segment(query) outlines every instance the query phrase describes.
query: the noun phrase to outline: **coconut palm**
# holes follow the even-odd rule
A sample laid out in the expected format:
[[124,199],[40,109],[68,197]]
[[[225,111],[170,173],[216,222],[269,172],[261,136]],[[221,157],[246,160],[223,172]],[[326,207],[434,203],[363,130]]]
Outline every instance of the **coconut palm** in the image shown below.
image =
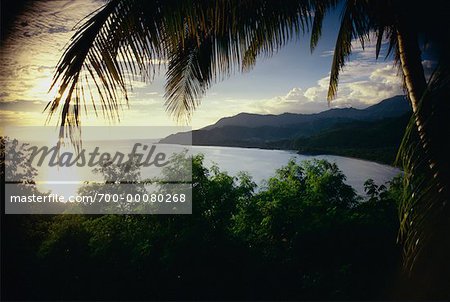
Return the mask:
[[[376,33],[376,55],[378,59],[383,39],[387,37],[389,47],[387,55],[393,52],[396,64],[399,68],[404,80],[404,86],[413,109],[413,115],[400,148],[397,159],[405,171],[405,186],[404,199],[400,209],[400,237],[403,241],[405,256],[404,267],[422,282],[428,282],[427,287],[435,287],[448,281],[449,268],[447,258],[450,251],[448,241],[450,237],[449,182],[450,178],[448,156],[450,150],[442,142],[442,138],[450,136],[448,117],[450,107],[448,103],[449,93],[449,56],[450,34],[438,31],[446,26],[446,12],[442,2],[432,1],[426,5],[394,0],[378,1],[348,1],[344,4],[341,24],[335,48],[331,71],[328,98],[331,99],[336,95],[339,72],[350,54],[353,39],[359,39],[363,47],[370,37],[370,33]],[[428,81],[422,65],[421,47],[428,47],[429,52],[433,51],[437,66]],[[443,287],[435,291],[446,291]],[[447,280],[442,283],[436,280]]]
[[[150,82],[161,62],[167,62],[166,79],[166,109],[179,120],[188,119],[199,104],[201,96],[215,82],[225,78],[234,72],[250,70],[258,56],[269,56],[305,31],[311,30],[311,50],[315,48],[322,32],[322,22],[326,13],[337,6],[337,1],[288,0],[282,2],[271,0],[239,1],[235,0],[196,0],[178,1],[110,0],[101,8],[92,14],[76,33],[58,65],[53,85],[57,87],[57,96],[48,106],[50,115],[61,109],[61,125],[69,130],[80,125],[80,118],[84,99],[91,98],[94,112],[99,111],[112,120],[118,119],[117,111],[122,104],[128,102],[127,92],[130,88],[130,79],[137,75]],[[432,267],[429,258],[444,260],[449,248],[449,179],[448,148],[442,144],[443,137],[450,137],[448,120],[449,102],[443,101],[449,97],[449,37],[446,21],[445,1],[431,0],[425,4],[399,0],[347,0],[343,2],[341,24],[336,43],[331,71],[328,99],[332,100],[337,94],[339,73],[352,52],[352,43],[356,38],[364,46],[375,34],[377,59],[384,40],[388,41],[387,56],[392,54],[404,80],[404,85],[413,109],[413,116],[399,152],[398,159],[405,171],[405,196],[400,215],[401,225],[400,235],[405,247],[405,269],[418,275],[427,271],[438,277],[437,267]],[[438,66],[427,80],[422,64],[421,48],[426,46],[433,51]]]
[[[118,0],[111,0],[92,15],[78,30],[58,65],[53,84],[58,86],[57,96],[48,106],[49,112],[54,113],[61,106],[61,124],[65,126],[75,126],[79,124],[83,100],[88,89],[93,87],[97,95],[88,95],[93,100],[97,100],[107,118],[115,119],[122,100],[128,101],[127,91],[130,86],[129,79],[138,74],[143,80],[150,81],[161,62],[168,62],[166,89],[166,109],[179,120],[188,119],[199,103],[201,96],[212,83],[222,79],[237,70],[248,70],[254,65],[256,57],[261,54],[270,55],[293,38],[303,33],[311,22],[313,12],[316,6],[324,10],[327,5],[315,3],[309,0],[289,1],[280,7],[276,1],[259,0],[255,1],[210,1],[204,0],[170,1]],[[98,104],[92,103],[95,112]]]

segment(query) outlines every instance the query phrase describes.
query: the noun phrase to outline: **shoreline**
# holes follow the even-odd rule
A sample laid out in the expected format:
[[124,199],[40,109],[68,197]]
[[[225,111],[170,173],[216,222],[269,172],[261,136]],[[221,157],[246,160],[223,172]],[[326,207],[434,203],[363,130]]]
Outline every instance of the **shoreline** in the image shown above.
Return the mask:
[[[312,151],[304,151],[293,149],[275,148],[271,146],[263,147],[265,146],[254,146],[232,145],[227,145],[219,144],[215,145],[211,144],[194,144],[190,145],[186,145],[184,146],[203,147],[215,147],[230,148],[251,149],[264,150],[281,151],[285,151],[294,153],[299,155],[310,156],[317,156],[326,155],[344,157],[359,160],[371,162],[386,166],[401,169],[392,163],[386,161],[369,158],[362,156],[359,157],[354,155],[348,155],[341,153],[337,152],[317,151],[318,152]],[[162,143],[158,142],[157,144],[178,145],[182,145],[180,144],[166,143]]]

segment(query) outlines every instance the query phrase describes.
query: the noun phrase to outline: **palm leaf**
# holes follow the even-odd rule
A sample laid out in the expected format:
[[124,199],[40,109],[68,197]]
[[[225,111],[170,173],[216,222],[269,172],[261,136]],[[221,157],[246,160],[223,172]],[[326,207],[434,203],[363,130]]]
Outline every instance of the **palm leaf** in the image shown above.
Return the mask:
[[345,7],[341,19],[341,23],[338,34],[337,40],[335,46],[330,75],[329,87],[327,97],[328,101],[331,101],[336,95],[338,86],[339,74],[352,51],[352,43],[353,39],[359,39],[363,49],[365,44],[369,39],[369,35],[371,27],[370,20],[367,15],[368,10],[365,1],[349,1],[351,0],[345,2]]
[[[204,1],[200,0],[176,1],[112,0],[93,14],[77,31],[59,63],[51,87],[57,87],[57,96],[47,105],[49,120],[62,104],[60,124],[69,128],[78,127],[80,122],[81,109],[87,110],[86,99],[91,99],[92,107],[95,113],[99,107],[105,118],[114,121],[119,119],[118,111],[122,105],[128,103],[127,91],[131,88],[131,81],[138,75],[141,80],[149,82],[155,73],[155,61],[167,60],[171,61],[166,94],[168,98],[166,103],[168,111],[178,118],[184,115],[188,117],[196,107],[203,92],[213,81],[226,76],[236,69],[240,69],[245,53],[257,55],[262,52],[269,55],[303,29],[312,7],[311,1],[287,1],[282,7],[273,1],[265,0],[247,2],[237,1]],[[189,66],[188,61],[197,66],[197,72],[191,68],[181,68],[182,64]],[[200,48],[202,54],[194,55],[194,46]],[[181,79],[182,74],[192,79]],[[261,32],[268,33],[263,38]],[[183,60],[180,55],[187,55]]]
[[[448,102],[442,102],[450,98],[450,76],[447,68],[442,65],[437,68],[429,82],[427,92],[421,99],[417,112],[421,111],[424,102],[431,102],[433,110],[430,116],[425,122],[427,128],[433,130],[425,137],[421,136],[421,129],[417,129],[416,123],[417,113],[413,116],[408,126],[397,157],[397,162],[401,164],[405,172],[404,182],[404,197],[400,207],[400,234],[399,239],[403,242],[405,259],[404,264],[405,270],[424,280],[429,278],[425,275],[431,272],[435,274],[444,267],[450,248],[448,241],[450,234],[450,206],[448,179],[450,179],[448,157],[450,150],[443,144],[437,151],[429,148],[430,143],[423,143],[431,140],[435,142],[438,138],[450,137],[450,128],[448,122],[448,116],[450,109]],[[432,288],[437,285],[426,284]]]
[[105,117],[113,121],[119,119],[118,110],[123,105],[122,96],[126,104],[128,100],[127,90],[131,87],[131,81],[136,73],[140,74],[143,80],[149,80],[154,72],[152,65],[147,63],[154,59],[164,56],[164,49],[161,45],[162,38],[158,28],[146,26],[150,24],[161,23],[156,8],[137,0],[133,1],[112,0],[94,14],[86,23],[79,28],[73,38],[71,43],[58,64],[51,89],[57,86],[57,97],[46,106],[49,111],[49,118],[56,112],[61,102],[63,103],[60,120],[61,126],[71,129],[80,125],[81,102],[86,101],[86,95],[84,91],[95,87],[96,95],[89,94],[95,112],[98,108],[95,104],[98,99]]
[[246,38],[243,49],[242,70],[247,71],[251,69],[256,62],[257,57],[261,56],[270,57],[289,42],[303,35],[310,26],[312,19],[312,11],[316,9],[320,6],[325,7],[324,1],[310,2],[312,1],[286,1],[280,6],[278,2],[272,1],[264,1],[263,5],[254,8],[256,13],[253,17],[254,22],[246,25],[244,21],[239,23],[244,23],[248,31],[243,33]]
[[336,7],[338,1],[321,1],[323,2],[318,2],[315,7],[314,13],[314,17],[311,30],[310,44],[310,48],[311,52],[313,52],[317,45],[322,34],[322,27],[324,18],[327,11]]
[[211,58],[213,47],[210,39],[204,39],[200,45],[197,45],[196,41],[192,38],[178,45],[176,50],[172,52],[169,58],[169,63],[167,73],[166,92],[165,96],[167,100],[166,107],[169,112],[175,115],[178,120],[185,118],[189,118],[191,113],[195,110],[199,103],[202,96],[210,82],[212,77],[211,68]]

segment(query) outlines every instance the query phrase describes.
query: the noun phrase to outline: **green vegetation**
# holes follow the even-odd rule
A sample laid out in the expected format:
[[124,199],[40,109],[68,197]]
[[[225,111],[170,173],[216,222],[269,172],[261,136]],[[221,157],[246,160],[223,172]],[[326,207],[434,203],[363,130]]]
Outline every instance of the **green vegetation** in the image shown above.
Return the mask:
[[[441,0],[424,2],[398,0],[338,1],[334,0],[304,1],[263,1],[139,1],[117,0],[108,2],[102,8],[89,16],[73,37],[57,66],[52,86],[57,90],[56,96],[47,108],[50,114],[61,113],[60,122],[70,132],[80,125],[80,103],[84,101],[83,87],[96,87],[98,108],[104,108],[108,119],[117,119],[122,97],[128,100],[126,78],[133,80],[136,74],[149,81],[157,69],[153,62],[167,60],[165,93],[167,110],[178,120],[188,120],[200,103],[200,99],[211,85],[238,70],[246,71],[252,68],[260,57],[271,56],[291,41],[310,33],[310,50],[314,50],[325,31],[324,22],[325,16],[336,9],[340,9],[340,22],[331,64],[328,100],[336,98],[340,73],[354,50],[353,41],[358,40],[363,49],[370,41],[376,40],[375,58],[383,52],[388,57],[393,56],[414,113],[406,130],[399,154],[405,174],[405,186],[409,191],[404,197],[401,209],[401,238],[404,245],[405,259],[403,267],[423,289],[424,296],[432,300],[431,292],[442,292],[449,298],[450,246],[450,163],[448,159],[450,149],[445,140],[450,136],[449,123],[450,107],[447,101],[450,97],[450,35],[444,29],[448,28],[448,13],[446,2]],[[430,74],[424,67],[424,60],[436,62]],[[120,62],[125,56],[127,64]]]
[[310,137],[274,143],[274,146],[296,150],[300,153],[305,154],[329,154],[353,157],[379,162],[391,165],[394,163],[401,140],[404,134],[404,130],[410,118],[408,114],[401,118],[383,119],[385,120],[374,122],[366,122],[358,121],[339,124],[334,126],[333,129],[329,129],[318,134]]
[[367,200],[356,195],[354,190],[344,183],[345,177],[336,165],[323,160],[308,161],[297,164],[292,161],[282,168],[259,189],[245,172],[234,178],[216,168],[205,169],[202,155],[192,158],[193,178],[193,215],[56,215],[24,216],[6,215],[4,223],[8,231],[2,233],[3,257],[9,261],[3,262],[4,290],[1,295],[6,299],[43,300],[99,300],[236,299],[293,299],[297,300],[338,299],[387,299],[392,297],[400,263],[400,248],[396,243],[398,228],[397,206],[401,193],[401,178],[395,178],[388,187],[378,186],[371,181],[366,182]]
[[395,96],[362,110],[351,108],[332,109],[316,114],[297,114],[287,113],[279,115],[265,115],[242,113],[231,117],[223,118],[214,124],[198,130],[170,135],[160,141],[161,143],[186,144],[212,146],[224,146],[253,148],[297,150],[302,154],[328,154],[354,157],[392,165],[394,161],[407,125],[411,117],[410,107],[404,96]]

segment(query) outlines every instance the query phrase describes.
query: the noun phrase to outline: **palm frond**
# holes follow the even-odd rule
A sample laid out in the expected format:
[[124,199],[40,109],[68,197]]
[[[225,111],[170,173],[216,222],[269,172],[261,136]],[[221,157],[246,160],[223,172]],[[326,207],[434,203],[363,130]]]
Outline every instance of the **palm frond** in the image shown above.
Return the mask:
[[[182,116],[189,117],[198,104],[198,100],[211,83],[227,76],[244,65],[249,68],[258,54],[270,55],[304,30],[309,23],[310,13],[314,7],[311,1],[288,1],[282,6],[273,1],[265,0],[246,2],[234,0],[205,1],[201,0],[172,1],[118,0],[111,0],[97,11],[78,29],[58,65],[51,88],[57,87],[57,95],[47,106],[49,120],[60,107],[60,123],[62,127],[79,127],[82,110],[87,111],[86,100],[91,99],[93,112],[101,111],[105,118],[114,121],[119,119],[119,109],[128,103],[128,92],[135,77],[140,75],[140,80],[150,82],[156,71],[157,61],[169,60],[168,82],[166,91],[168,111],[178,118]],[[181,79],[183,75],[191,78]],[[194,51],[194,46],[200,49]]]
[[[111,0],[94,14],[88,21],[79,28],[73,37],[71,43],[58,64],[51,89],[57,86],[57,96],[46,107],[49,111],[48,120],[56,112],[62,102],[60,121],[61,127],[68,127],[69,130],[80,125],[81,104],[90,98],[95,112],[97,112],[96,102],[99,102],[101,110],[105,117],[113,121],[119,119],[118,112],[120,107],[128,102],[127,90],[131,87],[131,82],[135,74],[140,74],[143,80],[150,80],[154,70],[149,62],[164,55],[164,49],[161,45],[163,38],[157,26],[148,27],[147,24],[161,23],[156,8],[137,0]],[[90,93],[89,97],[85,96],[88,90]],[[96,95],[91,92],[94,87]]]
[[376,36],[377,34],[376,49],[376,59],[378,59],[380,53],[383,40],[384,33],[385,29],[383,26],[380,26],[378,30]]
[[241,32],[241,36],[246,37],[242,44],[241,42],[243,55],[242,67],[243,71],[247,71],[251,69],[256,62],[256,58],[262,55],[266,57],[270,57],[286,44],[296,38],[305,33],[312,23],[312,13],[321,3],[325,6],[322,2],[318,1],[317,3],[308,1],[286,1],[281,5],[274,1],[263,1],[262,5],[252,8],[256,12],[249,23],[245,20],[241,20],[238,24],[243,25],[244,31]]
[[[416,125],[417,113],[414,114],[408,126],[397,157],[397,162],[401,164],[405,172],[404,182],[404,197],[400,209],[400,228],[399,239],[403,242],[404,250],[404,269],[410,273],[414,271],[417,277],[431,271],[436,274],[436,265],[442,266],[450,252],[450,247],[448,241],[450,234],[450,227],[449,170],[448,155],[450,151],[446,145],[441,145],[438,149],[430,148],[431,143],[435,144],[439,138],[450,137],[450,127],[448,119],[450,112],[450,106],[447,101],[450,97],[450,78],[448,70],[441,65],[431,77],[426,94],[422,97],[417,112],[421,110],[424,102],[431,102],[433,110],[425,124],[430,131],[425,139]],[[428,260],[432,257],[433,261]]]
[[324,18],[327,11],[335,7],[337,3],[337,1],[324,1],[317,3],[317,4],[314,11],[314,16],[312,24],[310,42],[310,48],[311,52],[313,52],[317,45],[322,34],[322,27]]
[[170,53],[167,75],[167,79],[165,88],[166,106],[167,110],[179,120],[184,118],[188,119],[191,113],[195,110],[199,103],[201,98],[212,79],[212,74],[211,69],[213,50],[214,45],[212,39],[204,39],[200,45],[197,45],[196,41],[192,38],[178,45],[176,50]]
[[339,30],[333,57],[327,98],[330,102],[336,95],[338,86],[339,74],[345,63],[352,51],[352,43],[353,39],[359,39],[363,49],[365,44],[369,39],[369,35],[371,27],[370,20],[368,19],[366,3],[365,1],[346,1],[345,7],[341,19],[341,24]]

